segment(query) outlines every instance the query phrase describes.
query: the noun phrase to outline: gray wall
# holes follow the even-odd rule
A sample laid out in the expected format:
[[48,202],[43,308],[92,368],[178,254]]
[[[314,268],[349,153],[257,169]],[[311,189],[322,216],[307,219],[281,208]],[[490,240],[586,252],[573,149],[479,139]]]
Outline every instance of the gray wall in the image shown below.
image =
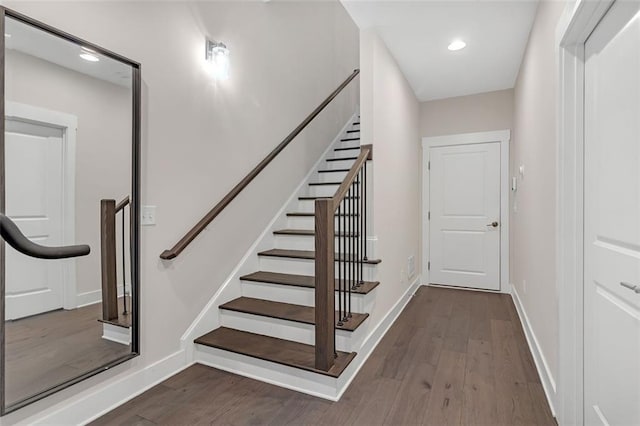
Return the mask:
[[[516,175],[520,165],[525,165],[525,178],[518,177],[518,191],[512,199],[511,226],[511,281],[519,295],[553,380],[558,379],[558,295],[556,289],[556,162],[557,58],[555,38],[556,27],[566,2],[542,1],[539,6],[515,88],[514,132],[512,136],[511,163],[512,175]],[[517,212],[512,211],[515,204]]]
[[[421,210],[420,173],[421,152],[419,129],[419,103],[412,89],[385,44],[373,30],[364,30],[361,34],[362,97],[361,126],[361,137],[364,144],[373,144],[373,161],[371,165],[373,172],[373,231],[377,239],[375,256],[383,260],[377,267],[379,272],[378,280],[382,283],[376,291],[376,305],[370,316],[374,324],[381,320],[406,292],[412,283],[417,280],[421,272],[421,235],[420,214]],[[411,255],[415,258],[415,275],[408,276],[408,259]]]
[[513,123],[514,93],[513,89],[503,90],[431,101],[420,103],[420,122],[421,136],[439,136],[443,135],[511,129]]

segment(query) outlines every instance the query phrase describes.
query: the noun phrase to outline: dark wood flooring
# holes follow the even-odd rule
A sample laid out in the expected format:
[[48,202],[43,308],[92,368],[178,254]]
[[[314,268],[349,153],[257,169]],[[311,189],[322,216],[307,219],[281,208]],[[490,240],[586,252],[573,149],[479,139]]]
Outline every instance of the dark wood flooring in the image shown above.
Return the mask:
[[[103,325],[98,320],[101,316],[101,304],[99,303],[72,310],[58,310],[17,320],[6,322],[5,378],[7,405],[19,401],[72,379],[129,353],[131,347],[103,339],[102,335]],[[119,298],[120,310],[122,312],[122,298]]]
[[513,304],[509,296],[504,295],[429,287],[421,287],[415,296],[369,358],[339,402],[331,402],[200,365],[195,365],[172,377],[97,420],[96,425],[262,424],[283,425],[555,425]]

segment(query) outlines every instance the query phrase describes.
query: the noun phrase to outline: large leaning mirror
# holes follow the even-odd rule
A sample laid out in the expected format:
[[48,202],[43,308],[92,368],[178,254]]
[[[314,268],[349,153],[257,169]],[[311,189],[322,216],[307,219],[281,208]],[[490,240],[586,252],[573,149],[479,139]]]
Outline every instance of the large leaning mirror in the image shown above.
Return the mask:
[[139,351],[138,340],[138,250],[140,119],[140,67],[137,63],[7,9],[1,8],[4,38],[0,35],[4,85],[2,106],[5,118],[0,138],[0,225],[2,233],[0,252],[0,279],[2,322],[1,380],[2,414],[7,413],[136,356]]

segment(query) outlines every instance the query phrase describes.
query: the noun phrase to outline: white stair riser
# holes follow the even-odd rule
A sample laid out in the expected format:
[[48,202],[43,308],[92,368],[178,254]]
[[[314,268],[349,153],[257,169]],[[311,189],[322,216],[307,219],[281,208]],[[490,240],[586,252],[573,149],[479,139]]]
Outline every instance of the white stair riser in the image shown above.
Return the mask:
[[339,187],[339,185],[309,185],[306,191],[306,195],[310,196],[321,197],[332,197],[335,193]]
[[350,169],[354,162],[354,160],[340,160],[338,161],[325,161],[325,164],[321,166],[322,167],[320,168],[333,170],[338,169]]
[[[196,362],[226,371],[259,380],[269,383],[330,400],[336,401],[340,391],[346,384],[348,375],[338,379],[271,362],[201,345],[196,345],[194,358]],[[350,366],[346,369],[352,376],[354,367]]]
[[[220,318],[222,326],[239,330],[302,343],[306,344],[313,345],[315,341],[315,326],[313,325],[250,314],[225,310],[221,309]],[[355,335],[359,330],[352,332],[341,330],[336,330],[336,344],[337,350],[351,352],[360,348],[353,345],[353,341],[359,341],[361,337]]]
[[315,218],[312,216],[287,216],[287,225],[289,229],[314,229],[315,225]]
[[[287,225],[289,229],[315,229],[315,218],[312,216],[289,216],[288,218]],[[336,220],[334,225],[337,233],[338,227],[338,221],[336,215]],[[341,222],[339,227],[344,227],[343,222]],[[342,216],[339,217],[344,218],[346,217]],[[346,219],[350,218],[348,215]],[[356,224],[357,227],[360,224]]]
[[[314,260],[298,259],[274,257],[260,256],[260,270],[270,272],[286,273],[304,275],[314,275],[315,269],[315,265]],[[376,265],[365,264],[363,270],[364,275],[363,279],[367,281],[376,281],[377,270]]]
[[[275,235],[275,248],[283,249],[302,250],[315,250],[315,236],[302,236],[280,235]],[[346,246],[339,251],[345,253],[353,252],[356,250],[349,250],[348,241]],[[338,249],[338,244],[345,244],[344,241],[340,242],[338,237],[336,237],[335,242],[336,252]]]
[[[330,158],[349,158],[356,157],[360,154],[360,150],[350,149],[348,150],[343,150],[333,151],[331,155],[330,153]],[[351,148],[354,146],[349,145],[346,141],[343,146],[343,144],[338,145],[337,148]],[[355,142],[357,141],[352,141]]]
[[[247,297],[306,306],[315,306],[315,288],[301,287],[258,282],[242,281],[242,296]],[[373,304],[374,296],[352,293],[351,300],[353,312],[369,312]],[[338,296],[336,291],[336,301]]]
[[348,172],[330,172],[326,173],[317,173],[314,179],[311,180],[314,182],[342,182],[346,176]]

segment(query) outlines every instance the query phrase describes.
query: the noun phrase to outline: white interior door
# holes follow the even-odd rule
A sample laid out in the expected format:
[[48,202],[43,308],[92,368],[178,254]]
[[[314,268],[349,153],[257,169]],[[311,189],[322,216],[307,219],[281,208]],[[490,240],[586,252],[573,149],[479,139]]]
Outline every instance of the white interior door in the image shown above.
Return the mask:
[[494,290],[500,290],[500,142],[478,144],[436,147],[430,149],[430,282],[436,284]]
[[584,279],[585,422],[590,425],[640,425],[640,17],[638,13],[639,2],[619,2],[615,3],[586,42],[585,51],[585,271]]
[[[53,246],[63,245],[63,219],[62,215],[63,195],[63,131],[57,128],[7,119],[5,137],[6,213],[29,239],[42,245]],[[20,253],[6,244],[6,302],[5,319],[10,320],[62,308],[64,300],[63,261],[35,259]]]

